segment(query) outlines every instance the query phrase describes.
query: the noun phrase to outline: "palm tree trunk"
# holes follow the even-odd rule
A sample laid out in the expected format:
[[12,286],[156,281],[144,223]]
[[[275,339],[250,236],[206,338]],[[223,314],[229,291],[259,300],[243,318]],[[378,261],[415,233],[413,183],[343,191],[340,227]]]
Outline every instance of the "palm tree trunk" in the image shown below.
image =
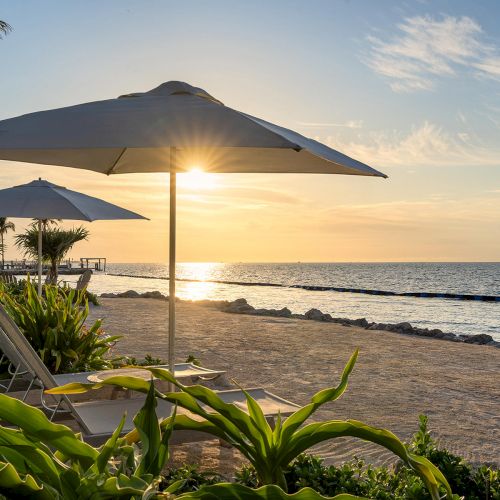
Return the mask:
[[1,238],[1,247],[2,263],[2,269],[3,271],[5,267],[4,260],[4,237],[3,233],[0,234]]
[[48,282],[53,285],[56,285],[58,280],[58,263],[57,259],[53,259],[52,261],[51,259],[51,265],[49,271],[49,278]]

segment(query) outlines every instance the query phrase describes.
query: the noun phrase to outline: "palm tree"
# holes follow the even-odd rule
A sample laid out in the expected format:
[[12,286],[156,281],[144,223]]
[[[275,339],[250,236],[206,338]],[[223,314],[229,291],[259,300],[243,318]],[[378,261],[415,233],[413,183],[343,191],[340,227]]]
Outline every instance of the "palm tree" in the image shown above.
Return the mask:
[[[59,228],[48,228],[42,231],[42,257],[43,261],[50,262],[50,266],[48,274],[47,281],[52,284],[57,284],[58,274],[58,265],[75,243],[88,238],[89,231],[82,226],[67,230]],[[20,248],[24,250],[25,254],[38,259],[38,228],[31,226],[24,233],[16,236],[16,245]]]
[[6,246],[4,243],[4,236],[9,230],[15,231],[15,226],[13,222],[7,221],[7,217],[0,217],[0,248],[2,264],[2,269],[4,269],[4,252],[6,248]]
[[7,35],[8,33],[12,31],[12,28],[7,22],[0,20],[0,39],[4,38],[3,37],[3,35]]

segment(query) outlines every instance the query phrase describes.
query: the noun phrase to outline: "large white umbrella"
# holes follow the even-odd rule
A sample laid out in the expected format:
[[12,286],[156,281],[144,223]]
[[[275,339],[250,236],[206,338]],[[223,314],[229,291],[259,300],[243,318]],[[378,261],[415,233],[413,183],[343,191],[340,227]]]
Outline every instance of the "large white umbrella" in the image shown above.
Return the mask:
[[174,366],[175,314],[176,173],[190,170],[194,166],[201,166],[206,172],[235,173],[304,173],[357,175],[387,177],[380,172],[316,141],[284,128],[226,106],[203,90],[183,82],[170,81],[148,92],[126,94],[118,98],[34,113],[0,121],[0,159],[74,167],[109,174],[140,172],[170,172],[169,319],[169,367]]
[[42,240],[43,220],[52,219],[60,219],[92,221],[101,220],[146,219],[143,216],[100,199],[67,189],[44,180],[38,179],[26,184],[0,190],[0,216],[4,217],[27,218],[33,218],[38,220],[38,294],[41,295],[42,287]]

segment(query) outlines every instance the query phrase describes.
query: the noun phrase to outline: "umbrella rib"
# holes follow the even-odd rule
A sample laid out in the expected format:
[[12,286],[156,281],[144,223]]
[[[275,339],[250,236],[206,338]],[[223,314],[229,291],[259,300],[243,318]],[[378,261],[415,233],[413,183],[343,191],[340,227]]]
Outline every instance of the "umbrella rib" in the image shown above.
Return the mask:
[[109,170],[106,173],[106,175],[108,175],[112,174],[119,161],[120,161],[127,149],[127,147],[124,147]]

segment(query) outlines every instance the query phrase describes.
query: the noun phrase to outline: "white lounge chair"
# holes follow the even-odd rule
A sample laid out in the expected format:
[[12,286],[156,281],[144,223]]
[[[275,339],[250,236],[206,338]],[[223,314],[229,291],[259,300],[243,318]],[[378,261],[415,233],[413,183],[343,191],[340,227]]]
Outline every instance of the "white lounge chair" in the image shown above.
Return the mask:
[[[115,430],[125,411],[127,415],[123,433],[134,429],[132,418],[142,406],[144,401],[144,397],[127,399],[97,400],[76,403],[71,401],[66,395],[49,395],[54,400],[54,404],[50,405],[42,398],[42,406],[50,415],[51,420],[61,411],[69,412],[79,425],[87,441],[96,442],[101,442]],[[31,375],[30,389],[35,382],[43,389],[48,389],[60,386],[60,380],[51,374],[27,340],[0,305],[0,336],[3,340],[1,347],[5,348],[4,355],[18,358],[20,370],[24,370]],[[279,414],[285,417],[297,410],[298,406],[260,388],[246,390],[263,408],[265,416],[270,419]],[[217,391],[218,395],[225,401],[246,409],[246,399],[244,394],[240,389]],[[214,438],[207,434],[178,431],[173,441],[188,441]],[[164,418],[170,416],[173,407],[171,403],[159,399],[157,409],[158,418]],[[69,374],[70,379],[72,375],[79,376],[83,374]],[[76,380],[70,380],[66,379],[65,383]]]

